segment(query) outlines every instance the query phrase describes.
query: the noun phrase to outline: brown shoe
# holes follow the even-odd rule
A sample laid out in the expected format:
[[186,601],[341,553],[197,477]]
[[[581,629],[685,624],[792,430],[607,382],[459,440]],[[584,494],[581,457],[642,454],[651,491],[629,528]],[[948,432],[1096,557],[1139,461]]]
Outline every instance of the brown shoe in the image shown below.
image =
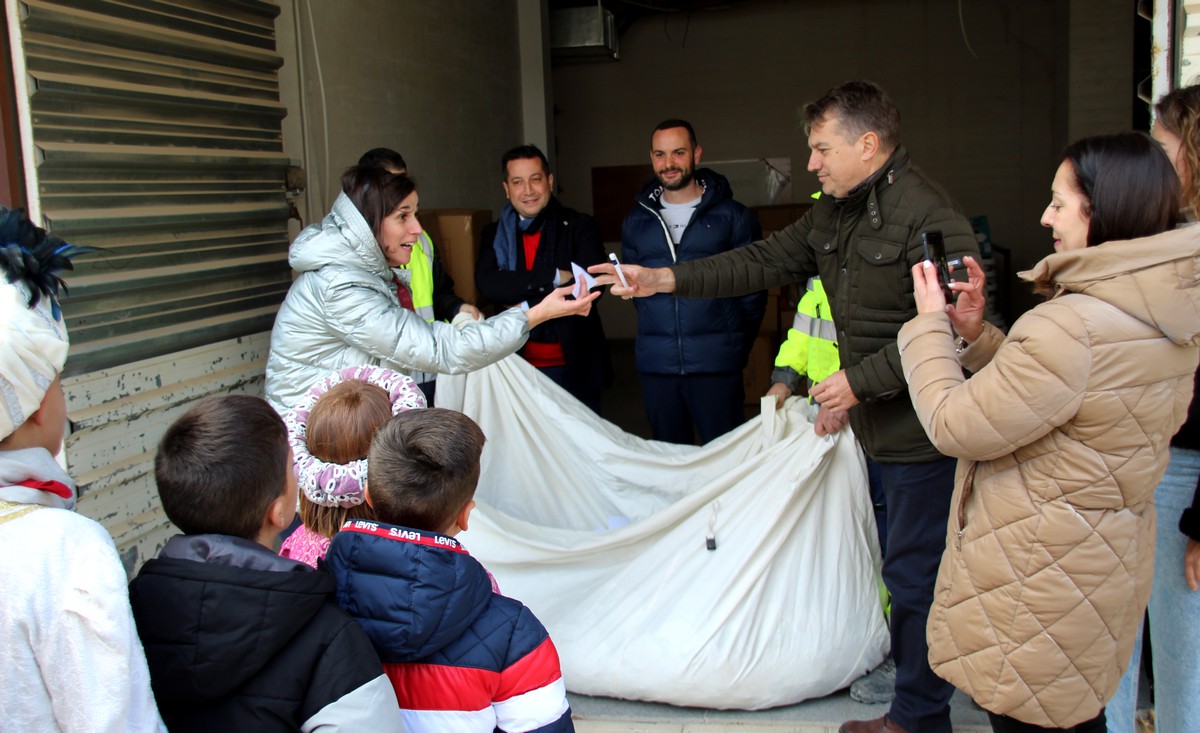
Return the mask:
[[839,728],[839,733],[908,733],[893,721],[889,716],[885,715],[877,719],[862,721],[848,721],[842,724]]

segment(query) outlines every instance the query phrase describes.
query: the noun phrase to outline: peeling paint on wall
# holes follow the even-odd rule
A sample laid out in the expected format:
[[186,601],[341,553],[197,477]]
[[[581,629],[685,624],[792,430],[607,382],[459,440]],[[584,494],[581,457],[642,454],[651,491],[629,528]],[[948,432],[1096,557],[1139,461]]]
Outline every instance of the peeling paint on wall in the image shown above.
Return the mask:
[[113,537],[130,577],[146,560],[155,556],[169,537],[179,532],[163,515],[152,473],[155,448],[165,429],[195,402],[208,396],[237,393],[263,396],[265,362],[269,348],[269,331],[64,379],[71,432],[65,443],[66,470],[79,484],[79,511],[103,524]]

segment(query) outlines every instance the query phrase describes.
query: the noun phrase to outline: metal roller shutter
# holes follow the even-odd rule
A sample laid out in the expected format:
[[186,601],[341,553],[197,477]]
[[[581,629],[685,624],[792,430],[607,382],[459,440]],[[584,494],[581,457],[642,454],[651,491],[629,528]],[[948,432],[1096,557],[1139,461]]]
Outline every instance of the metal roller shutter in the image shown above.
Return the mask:
[[73,0],[8,0],[10,32],[22,53],[14,54],[32,208],[54,233],[73,243],[105,248],[106,252],[79,259],[64,306],[72,343],[66,374],[79,374],[269,329],[291,280],[287,260],[289,202],[285,197],[281,120],[287,112],[280,102],[277,72],[283,61],[275,52],[274,23],[279,7],[255,0]]

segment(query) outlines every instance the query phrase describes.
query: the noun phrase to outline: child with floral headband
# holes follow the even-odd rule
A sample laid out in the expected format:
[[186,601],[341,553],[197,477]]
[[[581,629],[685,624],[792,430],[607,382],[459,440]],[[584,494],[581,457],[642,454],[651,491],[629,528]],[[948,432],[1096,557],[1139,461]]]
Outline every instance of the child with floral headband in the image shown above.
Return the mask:
[[312,387],[301,401],[284,418],[294,456],[294,468],[300,489],[299,509],[302,525],[285,540],[280,551],[281,555],[316,567],[318,561],[325,556],[332,538],[348,519],[374,519],[372,510],[364,501],[363,486],[367,476],[367,453],[376,430],[395,414],[411,409],[426,408],[425,398],[412,379],[389,369],[371,366],[345,368],[329,375]]

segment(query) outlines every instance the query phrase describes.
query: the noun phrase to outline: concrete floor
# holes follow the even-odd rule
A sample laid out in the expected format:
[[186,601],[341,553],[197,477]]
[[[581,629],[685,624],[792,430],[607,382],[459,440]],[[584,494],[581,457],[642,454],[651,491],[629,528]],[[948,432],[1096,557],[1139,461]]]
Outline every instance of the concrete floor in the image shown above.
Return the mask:
[[[862,705],[851,700],[846,690],[825,697],[791,706],[761,711],[728,711],[678,707],[670,705],[574,695],[570,696],[577,730],[583,733],[752,733],[758,732],[834,733],[845,720],[877,718],[887,712],[886,705]],[[603,394],[602,415],[626,431],[644,437],[650,436],[642,404],[641,391],[634,366],[632,341],[609,341],[615,374],[614,386]],[[956,733],[990,732],[986,714],[961,693],[956,693],[952,701],[952,720]]]
[[[836,733],[839,725],[846,720],[877,718],[887,712],[886,705],[865,705],[851,701],[846,690],[829,696],[791,706],[761,711],[726,711],[676,707],[668,705],[571,695],[570,699],[576,722],[576,729],[582,733],[614,733],[618,731],[704,733],[741,733],[793,731],[799,733]],[[951,704],[951,718],[956,733],[981,733],[991,730],[986,714],[960,692],[956,692]]]

